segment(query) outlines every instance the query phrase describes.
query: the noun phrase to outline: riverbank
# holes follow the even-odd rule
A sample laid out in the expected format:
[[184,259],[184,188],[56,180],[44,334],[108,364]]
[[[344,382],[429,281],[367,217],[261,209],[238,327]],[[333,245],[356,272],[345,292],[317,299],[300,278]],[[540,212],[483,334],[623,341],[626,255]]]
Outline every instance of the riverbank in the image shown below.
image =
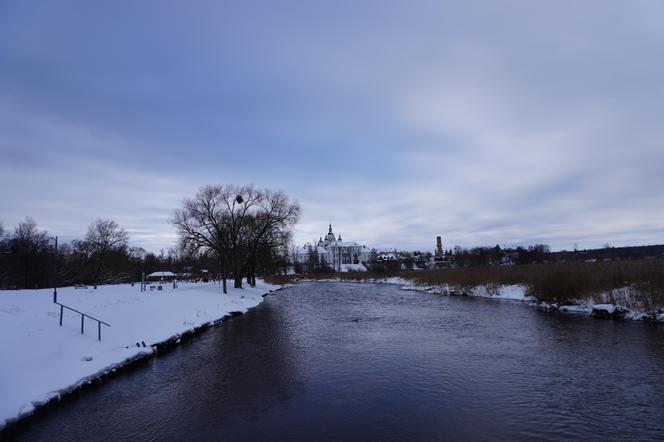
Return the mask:
[[[605,319],[624,319],[654,322],[664,322],[664,306],[659,292],[661,281],[652,281],[652,276],[658,269],[652,267],[654,263],[646,263],[646,273],[638,262],[624,265],[568,266],[524,266],[489,268],[474,268],[409,271],[402,271],[390,276],[367,272],[307,275],[294,275],[269,279],[273,283],[286,284],[299,281],[330,282],[334,281],[400,284],[404,290],[422,291],[437,295],[468,296],[525,302],[534,307],[564,313],[585,315]],[[632,282],[631,284],[615,288],[608,288],[607,279]],[[576,281],[584,276],[594,279],[589,283],[580,283],[570,290],[569,277]],[[577,269],[566,276],[562,271],[573,266]],[[549,290],[558,285],[562,285],[558,294]],[[644,282],[647,277],[651,278],[651,289]],[[609,271],[621,273],[617,277]],[[578,288],[582,285],[586,286],[583,291]],[[634,276],[635,270],[642,273]],[[664,275],[664,266],[660,271]],[[548,284],[541,281],[553,281]]]
[[117,285],[83,289],[68,287],[58,289],[58,301],[75,309],[108,323],[110,327],[101,325],[101,341],[98,340],[98,323],[85,318],[84,334],[81,334],[81,315],[65,309],[62,327],[58,326],[60,317],[60,308],[52,302],[52,289],[8,291],[0,292],[0,347],[3,351],[0,372],[0,430],[7,424],[33,413],[35,409],[135,360],[153,355],[161,343],[176,343],[181,336],[210,325],[226,316],[243,313],[262,302],[263,295],[279,287],[259,280],[255,288],[229,289],[227,295],[222,294],[220,285],[209,283],[179,283],[176,289],[166,283],[161,290],[140,291],[140,285]]
[[482,285],[465,290],[461,290],[445,285],[433,286],[417,285],[405,279],[404,284],[401,288],[405,290],[421,291],[438,295],[458,295],[526,302],[532,307],[569,314],[579,314],[604,319],[623,319],[656,322],[664,322],[664,308],[646,309],[641,307],[640,295],[629,288],[616,289],[610,293],[600,293],[595,296],[581,299],[569,299],[566,303],[544,302],[528,294],[528,288],[521,285],[487,286]]

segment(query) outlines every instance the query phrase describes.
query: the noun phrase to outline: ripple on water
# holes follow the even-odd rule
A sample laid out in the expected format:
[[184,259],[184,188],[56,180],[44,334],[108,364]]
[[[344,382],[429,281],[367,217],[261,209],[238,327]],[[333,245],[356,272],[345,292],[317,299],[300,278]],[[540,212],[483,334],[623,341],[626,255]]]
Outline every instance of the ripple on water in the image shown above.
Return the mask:
[[244,316],[222,324],[131,373],[119,377],[36,418],[25,431],[11,436],[22,440],[80,440],[83,435],[99,440],[412,440],[574,440],[578,439],[643,440],[661,437],[664,412],[664,337],[661,329],[638,323],[617,323],[547,314],[520,304],[401,291],[393,285],[311,283],[284,289]]

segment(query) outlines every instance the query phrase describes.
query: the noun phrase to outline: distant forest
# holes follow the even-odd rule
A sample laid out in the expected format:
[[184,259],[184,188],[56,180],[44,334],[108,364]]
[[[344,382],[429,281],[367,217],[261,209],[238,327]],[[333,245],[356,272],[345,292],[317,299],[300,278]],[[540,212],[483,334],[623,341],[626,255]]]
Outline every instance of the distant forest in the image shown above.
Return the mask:
[[528,247],[502,248],[497,245],[493,247],[478,247],[470,249],[457,248],[445,252],[445,258],[458,267],[467,267],[501,265],[567,262],[588,262],[626,260],[653,259],[664,257],[664,245],[633,246],[625,247],[612,247],[608,245],[602,248],[582,250],[551,252],[548,245],[541,244]]

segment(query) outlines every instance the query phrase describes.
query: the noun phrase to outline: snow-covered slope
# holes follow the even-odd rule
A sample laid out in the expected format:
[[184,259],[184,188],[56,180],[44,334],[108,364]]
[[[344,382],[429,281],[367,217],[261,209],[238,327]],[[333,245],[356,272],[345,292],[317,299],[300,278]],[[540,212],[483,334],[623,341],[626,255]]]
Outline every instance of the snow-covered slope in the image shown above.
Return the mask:
[[[141,292],[138,284],[133,287],[128,285],[100,286],[96,289],[59,288],[57,301],[109,323],[111,327],[102,326],[102,341],[97,341],[97,322],[85,318],[85,334],[81,336],[81,316],[65,310],[63,326],[59,326],[59,306],[52,303],[52,289],[38,290],[0,291],[0,346],[2,357],[0,361],[0,428],[8,421],[30,412],[38,405],[58,396],[61,392],[108,368],[152,351],[150,345],[218,319],[232,311],[244,311],[260,303],[264,294],[277,287],[258,281],[257,288],[229,289],[229,294],[223,296],[220,285],[179,283],[177,290],[167,283],[161,291]],[[145,342],[148,347],[136,347],[137,343]]]

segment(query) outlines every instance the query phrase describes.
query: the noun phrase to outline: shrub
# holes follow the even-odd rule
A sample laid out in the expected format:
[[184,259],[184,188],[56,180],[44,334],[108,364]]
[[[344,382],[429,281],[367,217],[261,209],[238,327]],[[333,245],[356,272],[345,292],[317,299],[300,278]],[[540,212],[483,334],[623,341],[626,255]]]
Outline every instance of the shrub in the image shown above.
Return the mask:
[[[664,260],[634,260],[591,263],[579,262],[482,267],[450,268],[431,270],[388,272],[384,269],[368,272],[335,273],[333,277],[342,280],[364,280],[392,275],[399,276],[418,285],[448,285],[453,288],[467,290],[480,285],[491,287],[516,284],[524,285],[529,293],[540,301],[566,303],[573,299],[593,297],[600,302],[602,293],[610,295],[618,289],[631,288],[637,294],[639,303],[649,308],[664,306]],[[266,277],[266,281],[280,284],[301,278],[312,279],[327,279],[332,275],[311,274],[274,277]]]

